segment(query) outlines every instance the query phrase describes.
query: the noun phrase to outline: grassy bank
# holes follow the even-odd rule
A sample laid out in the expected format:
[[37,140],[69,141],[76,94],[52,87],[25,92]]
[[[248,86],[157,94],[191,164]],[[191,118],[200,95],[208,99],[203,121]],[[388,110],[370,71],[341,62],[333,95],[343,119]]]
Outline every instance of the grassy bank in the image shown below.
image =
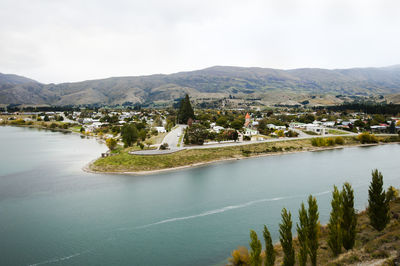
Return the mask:
[[[357,226],[356,230],[357,232],[355,245],[353,249],[338,256],[334,257],[327,244],[328,235],[327,226],[321,227],[317,261],[318,265],[327,265],[331,266],[348,265],[399,265],[400,255],[400,198],[398,198],[390,203],[391,215],[391,221],[384,230],[380,232],[376,230],[370,225],[370,221],[366,212],[364,211],[358,214]],[[282,265],[283,257],[282,247],[279,244],[275,245],[276,255],[275,265]],[[297,239],[294,239],[294,246],[297,255],[299,248]],[[242,254],[246,256],[247,249],[241,246]]]
[[[341,137],[344,141],[341,145],[337,144],[333,144],[329,146],[319,147],[313,146],[311,139],[297,139],[282,141],[260,143],[238,146],[230,146],[217,148],[201,149],[189,149],[170,154],[160,155],[148,155],[144,156],[138,155],[131,155],[126,151],[122,151],[116,155],[104,158],[100,158],[90,165],[90,169],[94,171],[107,172],[136,172],[158,170],[180,167],[222,160],[233,159],[238,159],[248,157],[258,156],[288,152],[306,151],[330,148],[334,147],[359,145],[360,141],[356,138],[351,136]],[[399,141],[398,137],[393,138],[383,137],[379,141],[389,142]]]

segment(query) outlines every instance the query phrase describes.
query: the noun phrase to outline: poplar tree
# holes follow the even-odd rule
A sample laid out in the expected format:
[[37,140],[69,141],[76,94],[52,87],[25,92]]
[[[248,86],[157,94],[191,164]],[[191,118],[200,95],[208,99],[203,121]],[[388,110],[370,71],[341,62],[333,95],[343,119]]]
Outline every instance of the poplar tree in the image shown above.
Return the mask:
[[314,266],[318,265],[317,264],[317,256],[319,233],[319,215],[317,202],[315,197],[313,197],[310,195],[308,199],[308,216],[307,223],[308,227],[307,234],[308,250],[310,258],[311,264]]
[[180,108],[178,114],[178,119],[180,123],[182,123],[186,124],[190,118],[194,119],[194,112],[190,102],[189,96],[190,95],[186,94],[185,98],[181,100],[180,104]]
[[357,218],[354,207],[354,192],[350,184],[346,182],[343,186],[342,194],[342,218],[341,223],[342,241],[343,247],[347,250],[352,249],[354,245],[355,241],[356,232]]
[[279,226],[280,238],[281,245],[284,253],[283,264],[283,266],[293,266],[295,263],[295,252],[293,247],[292,232],[292,226],[291,213],[286,210],[286,208],[283,208],[281,214],[282,218],[282,222]]
[[266,225],[264,225],[263,238],[264,236],[265,244],[265,258],[264,265],[267,266],[273,266],[275,262],[275,252],[270,233]]
[[342,204],[341,193],[335,185],[332,193],[332,197],[331,206],[332,208],[328,225],[328,244],[334,256],[341,254],[342,240],[341,226],[342,212]]
[[299,211],[299,220],[300,224],[297,224],[297,230],[299,245],[298,261],[300,266],[305,266],[307,262],[308,253],[307,234],[308,222],[307,211],[305,207],[303,202]]
[[261,264],[261,258],[260,256],[262,248],[261,242],[258,238],[256,233],[254,230],[250,230],[250,249],[251,247],[250,256],[250,265],[253,266],[260,266]]
[[368,209],[368,213],[370,220],[371,225],[378,231],[382,231],[386,226],[390,220],[389,207],[389,202],[386,196],[386,192],[383,189],[383,177],[381,173],[376,169],[372,171],[372,180],[368,190],[369,198],[368,200],[369,204]]

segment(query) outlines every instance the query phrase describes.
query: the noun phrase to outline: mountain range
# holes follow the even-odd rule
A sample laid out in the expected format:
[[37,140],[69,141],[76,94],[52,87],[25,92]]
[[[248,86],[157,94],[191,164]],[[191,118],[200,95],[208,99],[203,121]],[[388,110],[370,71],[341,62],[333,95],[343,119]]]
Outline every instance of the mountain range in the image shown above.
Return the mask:
[[93,104],[106,105],[115,105],[127,103],[168,103],[188,93],[192,99],[219,99],[223,98],[244,99],[256,99],[267,104],[281,104],[291,101],[295,102],[318,98],[331,99],[339,101],[337,96],[352,96],[357,95],[366,96],[383,95],[397,99],[400,92],[400,65],[378,68],[327,69],[309,68],[287,70],[273,69],[269,68],[216,66],[200,70],[165,75],[161,74],[142,76],[118,77],[69,83],[51,84],[44,84],[25,77],[9,74],[0,74],[0,104],[49,105],[58,105],[56,106]]

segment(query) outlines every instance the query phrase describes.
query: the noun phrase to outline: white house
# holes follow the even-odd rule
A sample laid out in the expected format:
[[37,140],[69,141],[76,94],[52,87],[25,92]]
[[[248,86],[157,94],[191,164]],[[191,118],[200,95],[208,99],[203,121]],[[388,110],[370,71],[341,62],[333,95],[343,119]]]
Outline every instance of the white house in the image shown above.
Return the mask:
[[218,133],[223,130],[224,130],[224,127],[220,126],[215,126],[212,128],[214,132],[215,131],[217,133]]
[[244,135],[247,136],[252,136],[260,134],[258,133],[260,132],[254,129],[249,128],[245,128]]
[[324,121],[322,125],[326,127],[334,127],[335,125],[335,121],[326,121],[325,123]]
[[163,127],[155,127],[155,129],[156,129],[158,133],[166,133],[167,132],[165,128]]
[[306,131],[308,131],[316,133],[320,135],[323,135],[328,134],[328,131],[323,127],[313,124],[307,124],[306,127]]
[[296,122],[292,122],[289,124],[289,128],[293,129],[298,128],[305,128],[306,126],[306,124],[304,123]]

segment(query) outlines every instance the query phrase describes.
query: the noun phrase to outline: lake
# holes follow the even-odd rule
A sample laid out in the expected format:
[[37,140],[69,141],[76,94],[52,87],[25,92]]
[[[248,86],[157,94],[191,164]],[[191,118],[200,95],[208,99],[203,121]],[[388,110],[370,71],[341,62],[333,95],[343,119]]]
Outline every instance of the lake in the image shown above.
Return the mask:
[[316,196],[319,206],[321,223],[326,223],[329,217],[332,186],[348,181],[353,185],[356,198],[355,203],[358,210],[365,209],[367,202],[367,192],[372,169],[377,168],[383,172],[385,185],[400,186],[400,145],[394,144],[369,147],[356,147],[316,152],[307,152],[249,159],[216,164],[174,172],[145,176],[114,175],[85,173],[80,169],[108,149],[94,138],[82,138],[78,135],[16,127],[0,127],[0,265],[207,265],[224,264],[231,251],[241,245],[248,245],[250,228],[256,230],[260,238],[264,223],[269,227],[274,240],[278,242],[278,227],[281,209],[285,207],[292,211],[295,226],[299,206],[311,194]]

